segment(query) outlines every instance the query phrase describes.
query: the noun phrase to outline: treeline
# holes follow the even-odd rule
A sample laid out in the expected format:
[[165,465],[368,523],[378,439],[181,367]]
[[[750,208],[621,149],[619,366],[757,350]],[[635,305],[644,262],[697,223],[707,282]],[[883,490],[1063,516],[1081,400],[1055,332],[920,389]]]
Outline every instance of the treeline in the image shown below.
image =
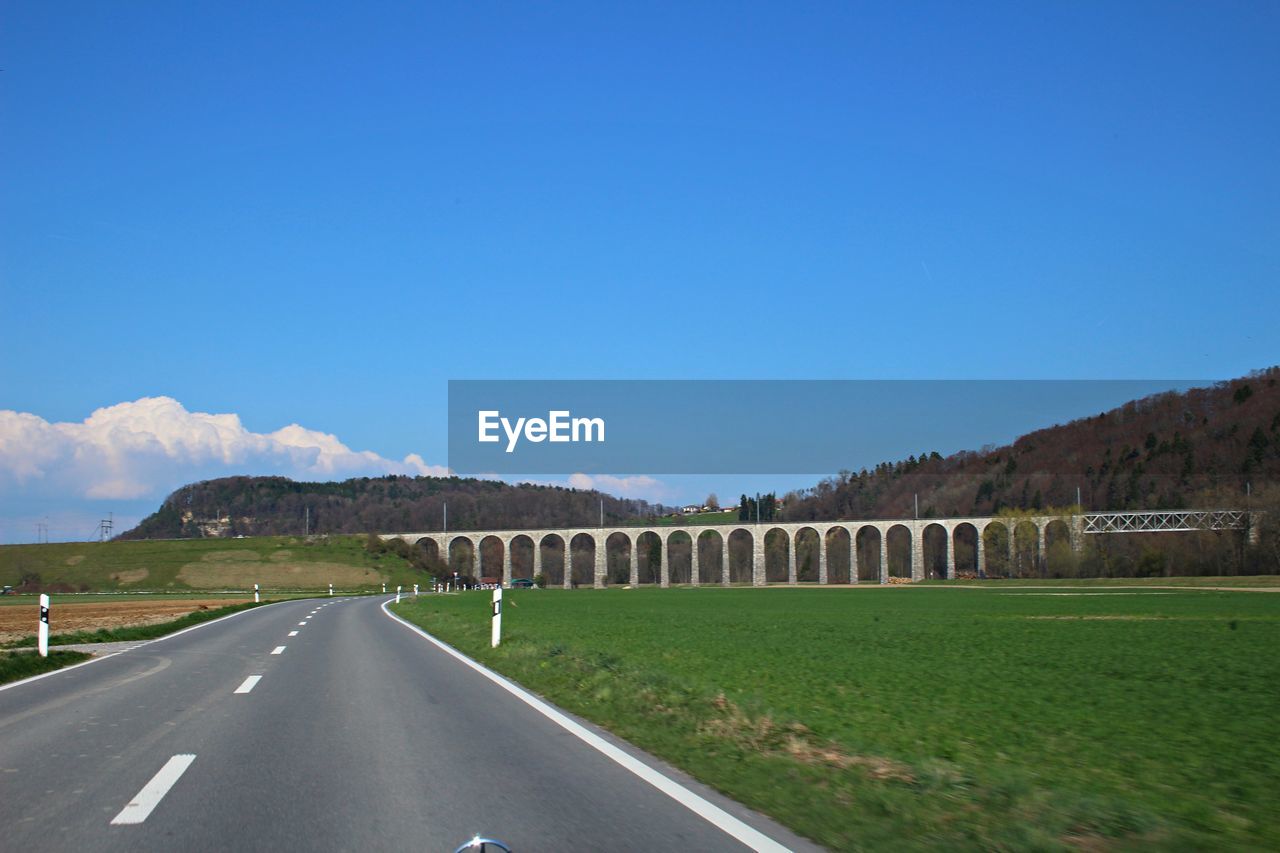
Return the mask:
[[843,471],[807,490],[787,495],[782,516],[786,520],[914,517],[918,497],[920,517],[995,515],[1006,509],[1025,510],[1080,505],[1089,510],[1178,509],[1214,503],[1241,506],[1248,491],[1280,480],[1280,368],[1271,368],[1240,379],[1179,393],[1171,392],[1132,401],[1116,409],[1024,435],[1010,446],[962,452],[946,458],[931,450],[856,472]]
[[994,515],[1080,506],[1090,511],[1230,507],[1257,510],[1253,535],[1235,531],[1197,534],[1088,537],[1085,551],[1038,562],[1034,571],[1049,576],[1137,576],[1169,574],[1236,574],[1280,571],[1280,368],[1270,368],[1239,379],[1181,393],[1171,392],[1132,401],[1110,411],[1027,434],[1009,446],[955,454],[944,459],[936,450],[823,480],[813,488],[787,495],[780,514],[784,521],[915,517],[917,510],[921,518]]
[[740,499],[738,510],[738,521],[761,522],[772,521],[778,518],[778,501],[775,493],[771,492],[764,495],[756,494],[753,498],[743,494]]
[[593,526],[599,523],[602,500],[606,524],[660,515],[668,510],[641,500],[621,499],[597,491],[462,478],[404,477],[357,478],[339,482],[298,482],[282,477],[254,477],[240,476],[193,483],[170,494],[159,509],[118,539],[200,538],[214,525],[222,536],[325,534],[440,530],[445,522],[446,503],[449,530]]
[[[760,522],[995,515],[1082,505],[1085,510],[1172,509],[1195,507],[1248,507],[1262,512],[1253,538],[1234,532],[1171,536],[1113,536],[1090,540],[1092,550],[1054,559],[1047,553],[1018,568],[1050,575],[1220,574],[1280,571],[1280,368],[1272,368],[1238,379],[1184,392],[1154,395],[1093,416],[1030,433],[1009,446],[962,452],[945,458],[934,449],[856,472],[846,471],[778,501],[773,494],[740,497],[739,521]],[[664,515],[667,508],[590,491],[459,478],[359,478],[337,483],[301,483],[279,477],[233,477],[193,484],[171,494],[157,512],[120,538],[172,538],[205,536],[209,520],[218,520],[219,535],[430,531],[442,528],[446,502],[449,530],[595,526],[603,500],[606,524]],[[574,548],[568,562],[574,577],[590,575],[589,555]],[[796,549],[802,576],[816,571],[810,545]],[[738,552],[749,555],[743,542],[730,543],[735,582],[740,579]],[[643,572],[654,571],[659,559],[643,548],[638,555]],[[871,543],[862,567],[878,560],[878,547]],[[685,559],[678,544],[671,554],[673,567]],[[771,565],[777,564],[776,546],[766,541]],[[610,575],[626,572],[610,556]],[[439,555],[441,565],[462,559],[456,555]],[[958,559],[970,545],[956,542]]]

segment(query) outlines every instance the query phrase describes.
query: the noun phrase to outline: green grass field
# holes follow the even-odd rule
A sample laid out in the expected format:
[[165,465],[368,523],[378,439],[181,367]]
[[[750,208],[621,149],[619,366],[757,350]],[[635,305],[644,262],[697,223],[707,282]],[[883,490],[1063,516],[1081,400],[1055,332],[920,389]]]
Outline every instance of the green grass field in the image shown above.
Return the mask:
[[425,577],[413,571],[405,560],[393,554],[371,555],[364,550],[364,536],[334,536],[311,539],[300,537],[255,537],[240,539],[211,539],[62,543],[0,546],[0,584],[17,586],[24,575],[35,573],[43,585],[64,584],[73,591],[214,591],[222,589],[250,589],[257,582],[265,589],[326,589],[329,582],[344,590],[380,588],[381,583],[412,585]]
[[1280,588],[1280,575],[1240,575],[1224,576],[1211,576],[1122,578],[1098,578],[1040,579],[1036,578],[986,579],[979,581],[947,581],[935,580],[918,582],[915,586],[931,586],[976,587],[995,590],[1022,587],[1151,587],[1171,586],[1201,588],[1264,589]]
[[508,593],[502,648],[489,649],[488,593],[425,597],[399,605],[399,611],[470,655],[832,848],[1169,849],[1280,848],[1280,739],[1280,594],[1183,590],[1043,590],[1007,586],[984,589],[857,589],[526,591]]

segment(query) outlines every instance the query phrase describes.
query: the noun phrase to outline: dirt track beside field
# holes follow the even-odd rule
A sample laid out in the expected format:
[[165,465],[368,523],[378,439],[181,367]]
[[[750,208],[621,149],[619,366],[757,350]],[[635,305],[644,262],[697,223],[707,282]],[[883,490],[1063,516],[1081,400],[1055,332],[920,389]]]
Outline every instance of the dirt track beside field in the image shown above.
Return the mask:
[[[251,600],[247,598],[194,599],[142,601],[137,600],[64,603],[54,597],[50,612],[50,634],[57,634],[83,630],[92,630],[154,624],[171,621],[198,610],[218,608]],[[38,607],[0,606],[0,643],[13,641],[36,634],[38,618]]]

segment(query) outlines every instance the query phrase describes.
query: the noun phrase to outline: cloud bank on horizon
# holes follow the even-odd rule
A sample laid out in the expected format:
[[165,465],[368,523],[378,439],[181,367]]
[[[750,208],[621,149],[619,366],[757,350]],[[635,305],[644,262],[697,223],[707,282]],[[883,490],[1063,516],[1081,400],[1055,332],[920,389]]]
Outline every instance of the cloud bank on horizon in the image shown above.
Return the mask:
[[[52,510],[65,537],[81,530],[102,513],[90,508],[106,501],[125,503],[120,521],[131,526],[171,491],[188,482],[232,475],[279,475],[298,480],[338,480],[366,475],[450,476],[447,466],[429,464],[416,452],[396,461],[369,450],[352,450],[335,435],[292,424],[266,434],[247,430],[237,414],[192,412],[172,397],[156,396],[99,408],[82,422],[50,422],[34,414],[0,409],[0,521],[6,529],[0,540],[22,538],[33,521]],[[667,496],[664,484],[650,477],[573,476],[553,484],[653,499]]]
[[0,486],[36,495],[95,500],[133,500],[160,496],[190,480],[233,474],[276,474],[302,479],[329,479],[388,474],[448,476],[447,467],[428,464],[418,453],[397,461],[372,452],[352,450],[331,434],[309,429],[295,423],[269,433],[256,433],[245,428],[238,415],[191,412],[171,396],[148,397],[101,408],[79,423],[51,423],[34,414],[5,410],[0,412]]

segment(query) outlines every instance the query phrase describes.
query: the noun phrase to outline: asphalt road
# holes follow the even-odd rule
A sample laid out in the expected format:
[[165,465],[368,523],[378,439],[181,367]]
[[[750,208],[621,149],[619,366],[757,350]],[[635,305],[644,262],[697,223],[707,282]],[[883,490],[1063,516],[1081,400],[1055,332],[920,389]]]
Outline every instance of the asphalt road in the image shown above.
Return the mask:
[[449,850],[478,833],[502,839],[518,851],[589,850],[743,850],[752,837],[732,829],[734,818],[782,846],[805,850],[810,844],[585,723],[585,727],[661,774],[682,792],[679,801],[383,612],[380,599],[290,601],[255,609],[103,659],[0,691],[0,850]]

